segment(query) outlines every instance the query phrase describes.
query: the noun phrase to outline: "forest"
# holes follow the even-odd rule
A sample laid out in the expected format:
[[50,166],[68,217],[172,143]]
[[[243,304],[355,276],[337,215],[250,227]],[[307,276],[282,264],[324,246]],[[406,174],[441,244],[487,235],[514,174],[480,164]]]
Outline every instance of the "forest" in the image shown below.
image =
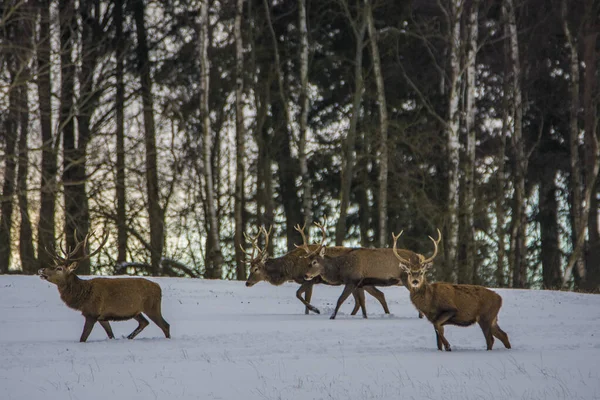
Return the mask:
[[261,226],[274,230],[267,249],[272,257],[281,256],[302,242],[295,225],[312,227],[312,240],[321,238],[313,223],[327,221],[327,246],[391,247],[393,233],[404,231],[398,245],[429,256],[438,227],[443,235],[433,274],[435,280],[503,287],[597,291],[600,287],[599,164],[598,135],[600,2],[593,0],[60,0],[5,0],[0,5],[0,273],[32,274],[50,264],[56,251],[73,248],[89,233],[90,241],[78,251],[92,251],[108,234],[108,242],[97,255],[79,265],[79,274],[171,276],[246,280],[249,271],[245,256]]

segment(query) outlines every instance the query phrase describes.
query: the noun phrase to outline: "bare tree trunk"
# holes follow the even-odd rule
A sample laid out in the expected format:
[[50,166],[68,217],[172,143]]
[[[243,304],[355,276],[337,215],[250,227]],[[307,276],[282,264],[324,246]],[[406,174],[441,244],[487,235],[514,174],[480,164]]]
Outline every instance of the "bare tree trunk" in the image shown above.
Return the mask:
[[151,267],[153,276],[160,275],[160,263],[163,250],[164,232],[164,212],[160,204],[158,181],[156,138],[153,104],[152,84],[145,24],[145,8],[143,0],[134,0],[133,9],[138,41],[137,47],[138,69],[140,76],[143,109],[144,127],[145,133],[144,137],[146,153],[146,179],[148,199],[148,208],[150,224]]
[[384,247],[388,241],[387,232],[387,192],[388,170],[388,145],[387,141],[388,135],[388,118],[384,83],[379,50],[377,42],[377,32],[375,28],[370,0],[364,0],[367,25],[368,33],[369,31],[371,53],[377,89],[377,97],[379,109],[380,123],[380,131],[378,155],[379,161],[379,168],[378,183],[379,187],[378,204],[378,218],[379,222],[378,241],[378,247]]
[[124,73],[125,41],[123,35],[123,0],[116,0],[114,13],[116,32],[116,68],[115,72],[116,80],[115,108],[116,126],[116,171],[117,225],[117,264],[126,261],[127,255],[127,241],[128,237],[127,230],[126,199],[125,166],[125,146],[124,123],[125,96]]
[[[13,206],[15,187],[15,180],[17,161],[15,149],[18,136],[18,122],[19,118],[17,101],[19,88],[16,78],[15,68],[11,68],[10,77],[10,83],[8,89],[8,96],[9,100],[8,109],[8,114],[5,118],[4,123],[5,148],[6,154],[5,158],[4,177],[0,207],[0,274],[8,272],[10,265],[12,253],[11,244],[12,223],[13,215]],[[12,64],[12,59],[7,62]],[[13,58],[10,54],[8,57]]]
[[[300,90],[299,97],[300,102],[299,145],[299,156],[300,172],[302,179],[303,196],[302,197],[302,204],[304,220],[307,226],[311,226],[313,217],[312,212],[312,206],[311,183],[308,173],[308,166],[306,146],[307,137],[309,101],[308,92],[308,64],[309,52],[306,9],[306,0],[298,0],[300,40]],[[307,229],[307,236],[311,230]]]
[[356,165],[357,175],[355,192],[358,206],[360,237],[360,242],[362,247],[368,247],[372,244],[369,235],[371,216],[372,211],[370,206],[368,193],[370,181],[368,174],[368,160],[370,157],[370,149],[369,147],[370,139],[366,130],[363,130],[363,134],[359,136],[357,146],[357,160]]
[[518,288],[526,287],[526,242],[525,187],[525,176],[527,168],[527,160],[525,156],[524,141],[522,130],[522,119],[521,71],[520,62],[518,34],[513,0],[505,0],[503,4],[503,12],[508,25],[512,71],[512,89],[514,112],[514,129],[512,137],[512,144],[514,151],[514,191],[512,216],[513,222],[513,228],[511,240],[511,248],[514,257],[513,276],[513,287]]
[[[28,151],[29,117],[28,89],[25,82],[29,80],[29,71],[25,72],[26,79],[20,87],[19,100],[20,126],[20,135],[18,147],[18,165],[17,192],[21,221],[20,225],[19,244],[19,251],[21,262],[23,272],[27,274],[35,274],[38,268],[33,245],[33,239],[31,221],[29,216],[28,191],[28,180],[29,164]],[[31,38],[32,30],[28,32],[23,32],[24,37]]]
[[464,166],[464,197],[463,225],[465,253],[464,266],[463,283],[479,283],[479,272],[475,261],[476,247],[474,227],[475,185],[476,136],[475,117],[477,109],[475,104],[476,78],[476,57],[478,49],[478,16],[479,0],[474,0],[471,4],[468,27],[468,45],[466,59],[466,116],[465,120],[467,137],[466,138],[466,150]]
[[[68,190],[77,205],[77,218],[73,220],[72,224],[76,231],[79,239],[88,234],[90,223],[88,197],[86,193],[86,186],[87,176],[86,172],[87,158],[87,146],[93,134],[91,130],[91,119],[98,102],[98,94],[94,84],[94,76],[100,43],[102,39],[99,35],[100,20],[99,22],[100,5],[98,0],[79,3],[79,12],[81,20],[81,68],[79,72],[79,92],[77,108],[78,112],[77,118],[78,134],[77,144],[73,153],[75,162],[69,167],[72,172],[73,183]],[[90,258],[86,258],[79,263],[78,272],[82,274],[91,274]]]
[[213,186],[213,177],[211,157],[212,153],[212,136],[209,109],[209,84],[210,68],[208,56],[209,37],[208,32],[208,1],[202,1],[200,11],[200,29],[199,52],[201,70],[200,95],[200,109],[202,122],[204,154],[203,154],[207,208],[208,229],[207,236],[207,242],[209,245],[206,251],[206,278],[221,279],[223,258],[220,245],[217,219]]
[[[81,166],[82,156],[75,137],[75,121],[74,90],[76,70],[72,52],[75,46],[76,18],[74,0],[59,0],[60,40],[61,86],[60,101],[59,124],[62,129],[63,149],[63,167],[62,178],[64,193],[64,200],[65,214],[64,227],[67,249],[74,249],[79,237],[79,241],[87,232],[89,221],[87,210],[87,200],[84,187],[85,173]],[[81,266],[81,274],[89,274],[89,262]],[[80,249],[78,256],[82,256],[84,249]],[[83,199],[81,193],[83,188]]]
[[600,29],[600,24],[592,15],[598,15],[598,4],[588,0],[586,13],[588,17],[584,28],[583,47],[585,65],[583,102],[584,108],[584,120],[585,134],[584,138],[585,150],[585,176],[587,189],[585,198],[587,209],[587,215],[583,214],[582,225],[587,222],[589,245],[583,289],[590,291],[597,291],[600,287],[600,236],[597,211],[597,198],[598,172],[600,161],[600,156],[598,152],[597,129],[598,80],[597,47],[598,33]]
[[241,29],[243,10],[243,0],[237,0],[236,12],[234,28],[236,51],[236,97],[235,101],[236,113],[236,167],[234,212],[235,226],[234,240],[236,263],[236,278],[239,280],[246,280],[247,276],[244,262],[244,255],[242,248],[244,244],[243,239],[243,234],[245,230],[244,217],[244,211],[245,151],[245,131],[243,113],[243,82],[244,64],[242,34]]
[[558,207],[557,194],[558,189],[555,180],[556,170],[550,162],[545,169],[539,187],[539,206],[540,214],[538,218],[540,224],[541,240],[541,252],[542,272],[544,288],[549,289],[559,289],[562,283],[561,264],[561,253],[559,243]]
[[[343,151],[344,156],[343,159],[342,175],[340,193],[340,215],[336,227],[335,246],[342,246],[346,233],[346,226],[347,210],[349,205],[353,176],[357,125],[360,112],[360,108],[364,86],[364,82],[362,68],[362,56],[364,45],[364,39],[366,28],[366,21],[363,13],[359,13],[359,18],[358,26],[353,20],[348,10],[345,15],[350,21],[352,27],[355,40],[354,83],[355,84],[350,123]],[[347,10],[347,4],[343,3],[346,10]]]
[[[496,277],[497,287],[503,287],[506,285],[505,278],[505,262],[506,256],[505,251],[506,245],[505,241],[506,235],[505,229],[506,221],[505,209],[506,179],[505,167],[506,149],[506,141],[510,127],[511,108],[508,94],[510,91],[510,84],[508,78],[510,74],[509,62],[510,60],[510,48],[508,40],[505,39],[503,44],[504,50],[504,77],[503,88],[502,111],[502,122],[500,142],[497,158],[496,187],[497,192],[495,204],[496,226],[496,235],[498,240]],[[504,31],[507,38],[508,36],[508,27],[505,23]]]
[[39,39],[36,47],[38,96],[40,105],[40,126],[42,141],[41,179],[38,231],[38,242],[37,249],[39,267],[49,266],[52,261],[48,253],[53,253],[55,249],[55,216],[57,161],[56,157],[57,151],[52,131],[51,80],[51,69],[50,50],[51,46],[50,27],[50,0],[38,0],[37,4],[40,16],[39,29]]
[[462,0],[451,0],[451,9],[448,23],[449,29],[449,59],[450,67],[449,80],[447,128],[448,184],[448,209],[447,228],[445,248],[445,266],[442,276],[445,281],[454,281],[454,269],[457,261],[458,241],[459,182],[459,165],[460,161],[459,148],[459,132],[460,126],[459,103],[459,94],[461,66],[460,65],[461,31],[460,23],[463,4]]
[[[293,227],[297,224],[302,224],[302,216],[300,208],[301,202],[298,198],[296,186],[297,174],[297,169],[295,161],[291,153],[290,136],[293,136],[294,127],[285,91],[283,70],[281,64],[277,38],[271,21],[269,1],[264,0],[265,15],[272,39],[275,65],[273,67],[275,71],[278,83],[280,102],[281,107],[284,113],[282,120],[285,120],[286,129],[275,129],[272,143],[274,150],[274,157],[278,165],[279,182],[286,221],[286,227],[287,247],[290,251],[294,249],[294,244],[299,242],[300,237]],[[272,108],[272,115],[273,119],[277,120],[280,112],[278,103],[273,103]]]
[[[581,230],[582,220],[582,190],[581,173],[579,155],[579,126],[578,122],[579,100],[579,80],[580,82],[578,48],[576,39],[571,33],[568,22],[567,9],[566,0],[562,0],[561,5],[561,9],[563,28],[565,34],[567,47],[569,51],[570,81],[570,105],[569,126],[570,174],[571,210],[572,228],[572,232],[571,236],[574,247],[578,241],[577,233]],[[584,268],[583,257],[579,256],[575,262],[576,269],[582,278],[584,274]]]

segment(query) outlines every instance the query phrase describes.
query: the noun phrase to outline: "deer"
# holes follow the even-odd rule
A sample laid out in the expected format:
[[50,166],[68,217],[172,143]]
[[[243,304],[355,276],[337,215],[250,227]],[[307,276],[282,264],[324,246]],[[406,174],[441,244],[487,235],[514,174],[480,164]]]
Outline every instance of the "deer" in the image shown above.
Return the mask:
[[[68,307],[81,312],[85,319],[83,330],[79,341],[85,343],[97,321],[104,329],[109,339],[114,339],[114,335],[109,321],[118,321],[134,319],[140,324],[127,338],[133,340],[149,323],[144,314],[162,330],[166,338],[170,338],[170,326],[163,317],[161,311],[161,302],[162,294],[161,287],[156,283],[144,278],[103,278],[81,279],[75,272],[80,262],[93,256],[99,252],[109,239],[107,233],[99,246],[92,254],[85,254],[89,237],[89,232],[82,241],[78,241],[72,251],[67,251],[61,247],[63,255],[49,252],[53,259],[53,265],[38,270],[39,277],[57,286],[61,298]],[[82,249],[83,256],[75,257]]]
[[442,352],[442,344],[446,351],[451,351],[451,347],[444,335],[444,325],[469,326],[477,322],[482,330],[486,341],[488,351],[493,349],[494,337],[499,339],[507,349],[511,348],[508,336],[498,325],[498,314],[502,304],[502,299],[500,295],[490,289],[477,285],[442,283],[427,283],[426,273],[431,267],[438,252],[438,245],[441,239],[441,234],[438,228],[438,239],[436,240],[429,236],[434,245],[433,255],[429,259],[419,254],[417,259],[409,259],[400,254],[396,248],[396,243],[402,232],[397,235],[392,234],[394,254],[399,261],[399,266],[407,275],[411,301],[415,306],[434,326],[438,350]]
[[[328,250],[324,245],[326,234],[325,224],[314,223],[321,230],[322,236],[321,244],[315,249],[310,250],[305,237],[302,233],[303,243],[300,247],[306,252],[305,256],[310,266],[305,272],[304,280],[311,281],[319,277],[325,282],[332,285],[345,285],[344,289],[337,302],[336,307],[329,319],[335,319],[340,307],[351,293],[358,289],[370,286],[388,286],[405,285],[404,280],[405,272],[398,268],[397,262],[390,248],[355,248],[338,255],[328,254]],[[417,254],[409,250],[399,250],[406,257],[410,259],[417,259]],[[363,308],[363,318],[368,318],[365,311]]]
[[[272,227],[267,231],[264,227],[260,227],[258,234],[254,237],[244,234],[246,240],[252,244],[252,253],[248,254],[242,246],[242,250],[247,256],[244,262],[250,265],[250,274],[246,282],[248,288],[263,280],[277,286],[289,281],[297,282],[300,286],[295,295],[305,305],[305,315],[311,311],[320,315],[320,310],[314,306],[310,304],[314,284],[321,283],[329,284],[320,279],[305,280],[305,275],[310,265],[304,256],[304,248],[297,248],[280,257],[270,258],[267,249]],[[384,293],[372,286],[365,286],[352,293],[355,299],[355,306],[351,315],[355,315],[364,303],[364,291],[366,291],[378,300],[382,306],[386,314],[390,313]],[[328,254],[335,256],[353,250],[345,247],[332,247],[327,249]],[[258,245],[258,240],[261,234],[266,238],[263,250]],[[309,245],[308,249],[316,249],[319,245]],[[295,230],[303,229],[297,225]],[[363,313],[367,312],[363,308]]]

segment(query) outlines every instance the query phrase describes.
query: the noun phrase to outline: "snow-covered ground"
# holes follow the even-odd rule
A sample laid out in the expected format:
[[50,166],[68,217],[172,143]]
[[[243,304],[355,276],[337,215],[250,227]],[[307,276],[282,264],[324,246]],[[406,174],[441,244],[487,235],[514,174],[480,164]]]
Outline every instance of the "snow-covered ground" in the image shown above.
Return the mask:
[[498,290],[505,302],[499,316],[500,325],[509,335],[513,348],[507,351],[497,339],[493,351],[485,351],[485,340],[478,325],[467,328],[447,327],[446,335],[453,348],[452,352],[438,352],[431,323],[418,319],[405,288],[383,288],[393,315],[385,316],[377,301],[367,295],[369,319],[349,315],[351,304],[345,304],[336,320],[328,320],[341,287],[315,286],[312,303],[323,311],[321,315],[304,315],[304,307],[295,297],[296,284],[275,287],[263,282],[249,289],[241,282],[156,278],[163,289],[163,315],[171,325],[172,339],[167,340],[153,323],[134,340],[122,339],[138,325],[135,321],[111,323],[118,340],[108,340],[102,328],[97,324],[87,343],[78,343],[84,321],[83,316],[62,304],[55,286],[36,277],[0,276],[0,399],[355,399],[600,399],[600,296],[546,291]]

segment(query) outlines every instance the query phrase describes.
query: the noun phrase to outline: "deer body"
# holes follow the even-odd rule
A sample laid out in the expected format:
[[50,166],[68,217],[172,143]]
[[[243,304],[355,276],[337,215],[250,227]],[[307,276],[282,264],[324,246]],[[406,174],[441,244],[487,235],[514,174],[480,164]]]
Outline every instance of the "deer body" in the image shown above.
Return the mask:
[[[280,285],[286,282],[292,281],[301,285],[297,291],[295,296],[306,306],[305,313],[307,314],[311,311],[321,313],[318,309],[310,304],[312,293],[313,285],[317,283],[322,283],[330,285],[340,285],[342,282],[328,281],[318,278],[310,280],[305,279],[306,273],[310,267],[308,259],[301,257],[305,254],[303,249],[295,249],[283,256],[275,258],[263,258],[259,262],[255,262],[251,265],[250,274],[245,286],[250,287],[259,282],[264,280],[274,285]],[[364,303],[364,291],[366,291],[377,299],[381,304],[385,313],[390,313],[383,293],[374,287],[369,285],[365,285],[352,294],[355,296],[355,307],[351,315],[356,314],[360,306],[363,310],[363,314],[365,314]],[[338,247],[327,248],[327,254],[331,256],[335,256],[347,253],[354,250],[350,248]],[[317,249],[318,245],[312,245],[308,247],[312,249]],[[305,297],[301,298],[304,293]]]
[[[73,260],[72,256],[80,248],[79,244],[76,249],[64,258],[59,256],[55,256],[55,266],[40,269],[38,273],[41,278],[57,286],[61,298],[68,307],[80,311],[85,318],[85,324],[79,342],[85,342],[97,321],[101,324],[110,339],[115,338],[109,321],[117,321],[133,319],[137,320],[139,325],[127,338],[132,339],[144,329],[149,323],[144,314],[160,327],[166,337],[170,339],[170,325],[162,318],[161,307],[162,293],[159,285],[144,278],[95,278],[83,280],[74,273],[81,258]],[[87,235],[83,242],[84,249]]]
[[[310,280],[320,277],[324,281],[333,285],[345,285],[344,289],[338,300],[334,311],[330,318],[335,319],[340,307],[351,293],[355,290],[372,286],[394,286],[403,284],[403,275],[406,275],[397,265],[392,249],[379,249],[361,248],[353,249],[336,257],[327,254],[328,249],[324,248],[322,252],[309,258],[311,264],[305,275],[305,279]],[[412,257],[414,253],[404,249],[404,254],[408,257]],[[363,317],[367,318],[367,314],[363,311]]]
[[434,326],[438,350],[442,351],[442,346],[447,351],[451,351],[451,347],[444,335],[444,325],[469,326],[477,322],[481,328],[486,340],[487,350],[492,350],[495,337],[502,341],[506,348],[511,348],[508,336],[498,325],[498,314],[502,304],[502,299],[500,295],[482,286],[476,285],[441,283],[428,283],[425,275],[437,253],[437,246],[442,236],[436,241],[430,237],[434,243],[435,249],[433,256],[427,259],[422,256],[416,261],[407,259],[396,250],[396,242],[399,235],[394,237],[393,251],[400,262],[399,266],[406,272],[411,301],[415,306]]

